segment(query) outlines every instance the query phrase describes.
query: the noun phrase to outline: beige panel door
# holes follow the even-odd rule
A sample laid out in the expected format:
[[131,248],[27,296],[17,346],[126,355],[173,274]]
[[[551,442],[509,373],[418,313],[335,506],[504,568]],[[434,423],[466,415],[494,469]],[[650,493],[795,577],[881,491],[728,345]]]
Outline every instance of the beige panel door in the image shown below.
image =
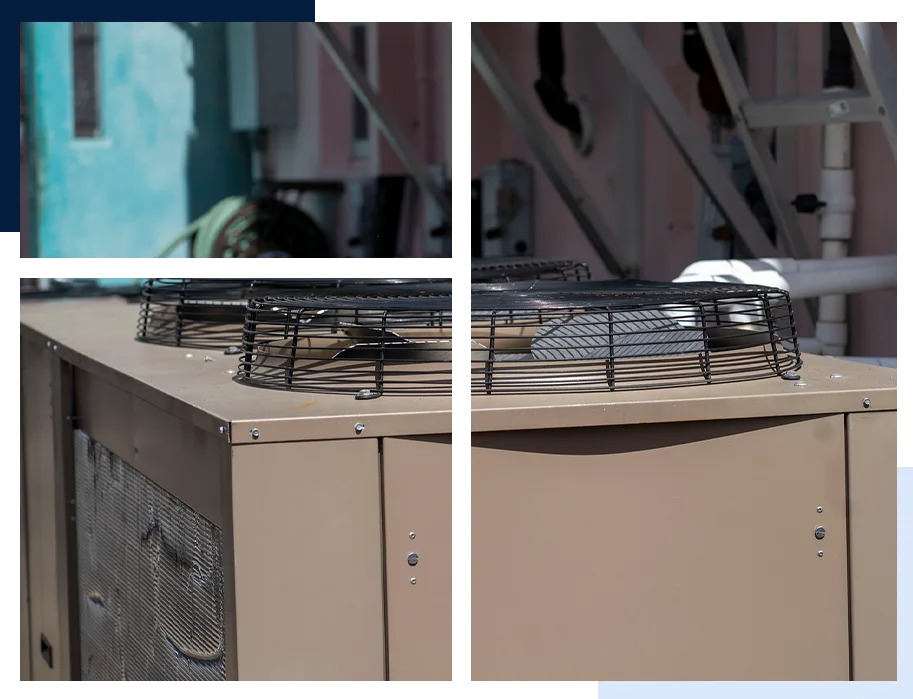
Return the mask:
[[[472,667],[474,680],[841,680],[849,677],[844,433],[842,416],[807,419],[776,419],[474,435],[472,454]],[[819,524],[827,529],[823,541],[814,536]]]
[[21,441],[21,482],[20,515],[21,536],[20,541],[20,616],[20,681],[26,681],[31,680],[31,648],[29,624],[28,582],[27,531],[25,485],[24,440]]

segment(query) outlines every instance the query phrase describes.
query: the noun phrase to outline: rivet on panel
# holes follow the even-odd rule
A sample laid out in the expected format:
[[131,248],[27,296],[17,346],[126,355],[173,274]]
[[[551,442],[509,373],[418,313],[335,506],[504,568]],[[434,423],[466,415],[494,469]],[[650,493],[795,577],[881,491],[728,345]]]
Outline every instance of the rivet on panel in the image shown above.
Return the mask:
[[250,433],[253,439],[258,439],[260,435],[260,433],[259,429],[255,428],[254,428],[250,430]]
[[410,579],[410,583],[413,585],[415,585],[417,581],[414,577]]
[[819,558],[823,557],[824,553],[823,550],[818,550],[817,555]]
[[354,429],[356,433],[356,434],[360,434],[364,431],[365,427],[366,426],[362,423],[357,423],[354,425]]
[[414,533],[416,532],[410,532],[409,535],[409,539],[415,539],[416,534]]
[[865,397],[862,402],[863,407],[865,408],[869,408],[871,404],[871,400],[867,397]]
[[818,513],[822,513],[823,511],[823,507],[819,506],[816,509]]

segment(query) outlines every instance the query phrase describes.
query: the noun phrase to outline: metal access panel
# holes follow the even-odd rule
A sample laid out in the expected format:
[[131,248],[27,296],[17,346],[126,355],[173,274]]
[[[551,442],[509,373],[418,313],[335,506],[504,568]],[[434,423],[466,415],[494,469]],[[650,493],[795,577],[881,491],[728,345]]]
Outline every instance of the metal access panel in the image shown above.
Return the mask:
[[517,160],[506,160],[484,168],[481,178],[482,256],[486,258],[498,258],[534,255],[533,234],[533,170],[528,164]]
[[473,545],[473,680],[850,680],[848,618],[845,439],[843,414],[821,417],[787,417],[473,434],[472,456]]

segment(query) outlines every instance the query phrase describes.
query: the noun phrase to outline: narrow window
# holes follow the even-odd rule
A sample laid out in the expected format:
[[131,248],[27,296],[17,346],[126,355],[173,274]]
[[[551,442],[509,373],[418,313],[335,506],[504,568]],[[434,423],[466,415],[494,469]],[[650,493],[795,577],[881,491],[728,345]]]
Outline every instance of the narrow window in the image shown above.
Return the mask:
[[[366,157],[368,149],[369,131],[368,113],[365,107],[353,93],[352,98],[352,130],[353,154],[357,157]],[[365,24],[350,24],[350,32],[351,51],[354,62],[366,77],[368,73],[367,48],[367,28]]]
[[100,112],[98,82],[98,23],[90,22],[72,22],[73,105],[74,134],[77,139],[97,138],[101,135]]

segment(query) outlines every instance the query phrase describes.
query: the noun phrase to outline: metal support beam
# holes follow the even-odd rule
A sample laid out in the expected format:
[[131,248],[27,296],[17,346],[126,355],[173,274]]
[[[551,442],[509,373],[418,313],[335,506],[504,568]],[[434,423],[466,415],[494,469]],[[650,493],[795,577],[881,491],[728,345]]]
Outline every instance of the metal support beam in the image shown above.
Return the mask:
[[[775,27],[774,47],[775,55],[775,91],[778,100],[788,100],[797,96],[798,92],[798,22],[776,22]],[[798,192],[797,149],[797,136],[796,129],[784,124],[772,124],[776,127],[777,151],[777,162],[779,166],[779,172],[787,192]],[[756,128],[751,122],[748,112],[749,105],[745,105],[746,117],[749,117],[749,128]]]
[[890,146],[896,161],[897,153],[897,89],[896,60],[888,45],[881,23],[858,23],[844,22],[843,26],[847,34],[858,65],[874,103],[877,115],[882,124]]
[[339,69],[351,89],[375,120],[378,126],[409,173],[418,185],[438,206],[447,222],[451,222],[451,203],[449,199],[433,180],[428,168],[417,154],[367,78],[337,36],[330,23],[324,22],[309,23],[330,57]]
[[750,130],[742,107],[752,99],[726,34],[725,29],[721,23],[697,23],[721,87],[733,114],[737,132],[743,143],[762,192],[776,226],[785,251],[790,257],[809,258],[810,251],[802,235],[796,213],[790,205],[790,198],[784,190],[778,176],[778,168],[763,134]]
[[615,237],[601,211],[576,177],[537,118],[527,106],[525,99],[504,67],[478,24],[473,23],[471,27],[472,49],[472,64],[487,85],[505,113],[532,150],[547,176],[571,212],[577,223],[609,271],[616,276],[628,276],[625,267],[609,249],[608,241],[614,241]]
[[[619,227],[623,241],[626,245],[625,256],[632,270],[632,276],[639,276],[644,262],[644,218],[645,214],[644,201],[644,102],[643,93],[636,81],[625,71],[621,69],[617,94],[619,116],[618,141],[618,159],[619,175],[617,179]],[[639,37],[643,37],[643,23],[633,23],[632,27]]]
[[826,92],[809,97],[793,98],[781,98],[749,101],[742,105],[743,116],[750,129],[774,128],[785,128],[836,123],[857,123],[873,121],[879,119],[874,102],[866,91],[856,90],[848,91]]
[[713,153],[657,67],[635,31],[628,23],[596,23],[599,29],[623,66],[633,78],[639,82],[655,113],[695,175],[752,254],[758,258],[777,256],[776,251],[747,204]]

